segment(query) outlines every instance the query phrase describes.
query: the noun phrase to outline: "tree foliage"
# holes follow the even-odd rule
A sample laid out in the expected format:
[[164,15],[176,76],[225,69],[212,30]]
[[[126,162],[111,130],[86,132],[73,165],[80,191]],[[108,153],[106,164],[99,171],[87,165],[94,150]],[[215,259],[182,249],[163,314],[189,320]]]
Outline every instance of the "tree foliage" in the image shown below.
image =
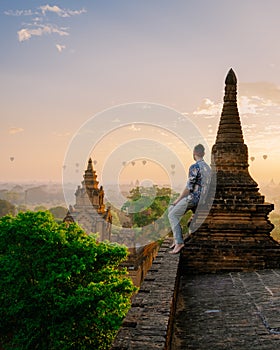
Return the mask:
[[0,217],[2,217],[9,214],[14,215],[15,213],[15,206],[11,203],[9,201],[0,199]]
[[57,207],[53,207],[49,209],[49,210],[56,219],[63,219],[66,215],[68,210],[66,210],[68,209],[62,206],[55,206]]
[[16,217],[6,216],[0,220],[0,343],[4,349],[32,350],[95,349],[103,350],[108,349],[122,321],[130,306],[130,298],[135,289],[132,282],[127,276],[125,270],[119,268],[120,263],[127,258],[127,250],[124,246],[103,242],[98,243],[95,238],[87,235],[75,224],[57,224],[49,212],[29,212],[19,213]]
[[[132,189],[130,192],[129,200],[124,204],[122,209],[130,214],[134,226],[139,227],[146,226],[154,222],[162,217],[166,210],[170,202],[171,198],[171,188],[160,188],[157,186],[146,188],[137,186],[137,187]],[[166,225],[168,224],[166,215],[162,219]]]
[[[178,193],[172,193],[171,189],[167,187],[159,187],[154,185],[153,187],[147,188],[137,186],[136,188],[133,188],[130,192],[129,200],[124,204],[122,210],[127,211],[130,215],[134,227],[144,227],[151,224],[157,222],[157,226],[160,228],[166,227],[165,228],[169,227],[168,212],[168,207],[171,202],[178,196]],[[181,221],[183,233],[186,233],[188,230],[187,223],[192,213],[189,211],[182,219]]]

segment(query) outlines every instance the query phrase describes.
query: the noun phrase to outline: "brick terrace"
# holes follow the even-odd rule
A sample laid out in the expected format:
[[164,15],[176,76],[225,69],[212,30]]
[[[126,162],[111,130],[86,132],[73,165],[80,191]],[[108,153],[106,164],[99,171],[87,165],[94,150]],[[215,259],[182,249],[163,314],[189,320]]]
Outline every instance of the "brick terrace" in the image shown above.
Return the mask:
[[240,272],[217,274],[190,275],[181,277],[171,350],[184,349],[224,349],[238,349],[275,350],[280,348],[280,271],[275,269],[250,272]]

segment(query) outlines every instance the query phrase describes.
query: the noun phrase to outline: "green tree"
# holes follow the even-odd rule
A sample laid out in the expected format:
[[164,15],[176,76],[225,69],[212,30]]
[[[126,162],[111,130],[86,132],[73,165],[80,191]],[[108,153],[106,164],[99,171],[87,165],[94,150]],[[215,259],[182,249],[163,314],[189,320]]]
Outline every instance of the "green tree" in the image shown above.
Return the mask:
[[39,205],[35,207],[34,210],[36,212],[41,211],[45,211],[48,209],[43,205]]
[[[164,227],[166,230],[169,226],[168,213],[168,206],[178,195],[178,193],[173,193],[171,189],[167,187],[159,187],[155,185],[149,188],[139,187],[133,188],[130,192],[129,200],[123,204],[122,210],[128,211],[134,226],[135,227],[144,227],[151,224],[157,223],[157,231],[161,231]],[[183,234],[188,233],[188,228],[187,223],[193,212],[188,211],[181,221]],[[154,239],[159,235],[150,233],[149,236]],[[151,227],[150,230],[154,230]]]
[[57,224],[49,212],[29,212],[19,213],[16,217],[6,216],[0,220],[0,348],[17,350],[96,349],[104,350],[108,349],[122,321],[130,306],[130,298],[136,289],[127,274],[126,270],[119,268],[120,263],[127,258],[127,249],[123,246],[106,242],[98,243],[94,237],[86,235],[82,229],[76,224]]
[[49,210],[56,219],[62,219],[66,216],[67,212],[67,208],[66,208],[62,206],[55,206],[57,207],[53,207],[49,209]]
[[[161,220],[164,225],[168,225],[168,221],[166,211],[171,200],[171,196],[172,196],[170,188],[160,188],[155,185],[152,187],[147,188],[141,187],[137,187],[131,190],[130,193],[129,200],[124,204],[122,209],[129,212],[132,218],[133,225],[137,227],[141,227],[146,226],[156,221],[161,218]],[[165,214],[163,218],[163,214]]]
[[0,199],[0,217],[2,217],[9,214],[14,215],[15,213],[15,206],[11,203],[9,201]]
[[16,208],[17,212],[26,212],[28,209],[26,205],[22,204],[18,205]]

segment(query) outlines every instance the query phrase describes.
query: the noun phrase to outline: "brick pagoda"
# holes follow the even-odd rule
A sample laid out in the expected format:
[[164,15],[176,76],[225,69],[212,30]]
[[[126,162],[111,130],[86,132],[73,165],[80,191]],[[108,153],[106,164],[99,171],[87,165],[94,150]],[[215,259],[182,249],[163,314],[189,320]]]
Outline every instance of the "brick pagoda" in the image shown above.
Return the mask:
[[215,144],[212,148],[211,160],[212,176],[212,185],[209,192],[207,203],[198,209],[191,225],[192,234],[190,239],[186,242],[185,247],[181,255],[181,268],[183,273],[211,272],[224,271],[244,271],[280,267],[280,245],[269,235],[273,227],[267,216],[274,209],[273,204],[265,202],[265,198],[259,192],[257,183],[253,180],[248,171],[248,150],[244,140],[238,110],[236,97],[237,93],[237,80],[232,68],[226,77],[224,103]]

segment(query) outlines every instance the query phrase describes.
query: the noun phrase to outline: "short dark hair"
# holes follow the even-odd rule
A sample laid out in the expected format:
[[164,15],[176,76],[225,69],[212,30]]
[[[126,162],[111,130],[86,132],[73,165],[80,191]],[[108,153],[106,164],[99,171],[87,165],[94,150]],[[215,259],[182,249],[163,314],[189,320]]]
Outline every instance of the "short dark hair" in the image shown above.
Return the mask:
[[194,151],[198,156],[203,157],[205,153],[205,149],[203,145],[201,144],[199,144],[194,147]]

